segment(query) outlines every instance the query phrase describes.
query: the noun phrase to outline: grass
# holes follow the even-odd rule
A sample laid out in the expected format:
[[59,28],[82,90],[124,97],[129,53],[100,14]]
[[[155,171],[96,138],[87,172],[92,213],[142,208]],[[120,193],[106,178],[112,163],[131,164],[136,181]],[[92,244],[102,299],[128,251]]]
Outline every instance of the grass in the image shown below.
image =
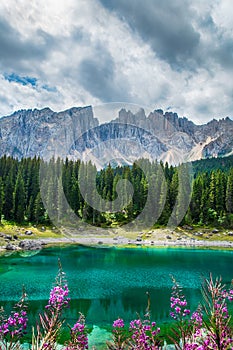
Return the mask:
[[[214,228],[212,227],[203,227],[197,226],[199,227],[194,227],[193,230],[188,231],[183,229],[179,226],[176,230],[177,233],[186,237],[187,238],[193,238],[197,240],[219,241],[224,241],[233,242],[233,236],[229,236],[228,233],[232,230],[224,229],[218,230],[220,231],[216,233],[212,233],[212,232]],[[197,235],[197,233],[199,233],[202,232],[202,235]]]
[[[59,238],[63,237],[63,236],[59,230],[55,228],[49,226],[37,225],[25,224],[27,225],[20,225],[12,222],[8,222],[3,220],[2,221],[0,225],[0,233],[4,235],[8,235],[13,237],[15,234],[18,238],[18,240],[29,239],[34,239],[53,238]],[[6,243],[3,237],[0,237],[0,246],[5,245]],[[25,234],[26,230],[27,231],[31,231],[33,233],[30,235]]]

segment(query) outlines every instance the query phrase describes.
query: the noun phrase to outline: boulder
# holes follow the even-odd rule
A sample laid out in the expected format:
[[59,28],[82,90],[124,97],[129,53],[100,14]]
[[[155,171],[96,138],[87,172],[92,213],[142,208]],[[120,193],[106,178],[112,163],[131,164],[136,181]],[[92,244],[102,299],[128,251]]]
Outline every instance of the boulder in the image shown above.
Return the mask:
[[37,250],[42,248],[42,243],[41,241],[33,240],[22,240],[21,242],[20,240],[19,246],[21,249],[26,250]]
[[219,230],[215,228],[215,229],[212,230],[212,233],[218,233],[219,231]]
[[7,240],[12,240],[14,238],[10,235],[6,235],[3,237]]
[[14,245],[10,243],[9,242],[6,246],[6,250],[11,250],[9,251],[17,250],[17,246]]
[[193,227],[188,225],[183,225],[183,227],[182,228],[186,230],[193,230]]

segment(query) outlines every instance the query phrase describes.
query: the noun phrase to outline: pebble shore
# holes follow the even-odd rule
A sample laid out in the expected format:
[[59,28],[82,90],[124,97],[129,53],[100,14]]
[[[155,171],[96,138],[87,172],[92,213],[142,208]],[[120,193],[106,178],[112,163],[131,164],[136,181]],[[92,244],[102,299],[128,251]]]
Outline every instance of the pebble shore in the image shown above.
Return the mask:
[[168,230],[159,229],[161,230],[151,231],[150,235],[142,232],[134,235],[129,235],[129,233],[125,233],[117,234],[99,231],[95,233],[83,232],[74,233],[74,231],[70,232],[63,232],[64,235],[59,237],[53,238],[52,237],[40,238],[32,235],[26,238],[18,240],[10,240],[0,247],[0,251],[29,250],[38,250],[47,246],[66,245],[73,244],[89,246],[127,247],[186,247],[218,249],[233,249],[233,240],[218,240],[217,237],[213,240],[207,239],[200,239],[189,236],[188,235],[184,236],[183,233],[178,237],[177,233],[168,235]]

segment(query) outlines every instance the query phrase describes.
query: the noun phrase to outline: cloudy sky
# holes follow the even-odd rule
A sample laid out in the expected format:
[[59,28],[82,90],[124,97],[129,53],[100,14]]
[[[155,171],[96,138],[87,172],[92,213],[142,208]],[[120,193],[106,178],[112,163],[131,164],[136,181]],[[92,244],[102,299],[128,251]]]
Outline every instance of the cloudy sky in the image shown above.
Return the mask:
[[73,106],[98,105],[111,102],[127,102],[146,106],[152,110],[159,108],[178,112],[180,116],[184,115],[198,123],[205,122],[215,117],[233,116],[233,13],[232,0],[142,0],[8,0],[0,2],[0,115],[6,115],[23,108],[42,108],[47,106],[56,111],[67,109]]

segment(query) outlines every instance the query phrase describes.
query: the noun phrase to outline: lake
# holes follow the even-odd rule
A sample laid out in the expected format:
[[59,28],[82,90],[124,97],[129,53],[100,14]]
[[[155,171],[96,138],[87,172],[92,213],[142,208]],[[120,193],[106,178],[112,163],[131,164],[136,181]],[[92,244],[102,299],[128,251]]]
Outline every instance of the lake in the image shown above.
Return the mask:
[[29,297],[30,320],[35,319],[37,313],[43,309],[49,297],[49,293],[58,270],[58,258],[60,258],[69,285],[71,301],[71,306],[67,313],[68,322],[72,324],[77,320],[79,310],[85,314],[87,323],[91,326],[95,326],[108,329],[117,317],[121,317],[128,321],[137,317],[137,313],[143,315],[147,305],[146,291],[151,294],[151,317],[160,325],[171,321],[169,316],[170,296],[172,284],[170,276],[174,276],[181,284],[192,309],[196,307],[201,298],[200,288],[203,277],[208,277],[210,272],[215,276],[222,276],[224,282],[230,284],[233,277],[232,269],[233,257],[233,251],[178,248],[126,248],[86,247],[71,245],[64,247],[45,248],[33,256],[23,256],[18,252],[14,253],[9,256],[0,256],[0,303],[7,311],[11,308],[12,302],[18,300],[21,294],[23,284]]

